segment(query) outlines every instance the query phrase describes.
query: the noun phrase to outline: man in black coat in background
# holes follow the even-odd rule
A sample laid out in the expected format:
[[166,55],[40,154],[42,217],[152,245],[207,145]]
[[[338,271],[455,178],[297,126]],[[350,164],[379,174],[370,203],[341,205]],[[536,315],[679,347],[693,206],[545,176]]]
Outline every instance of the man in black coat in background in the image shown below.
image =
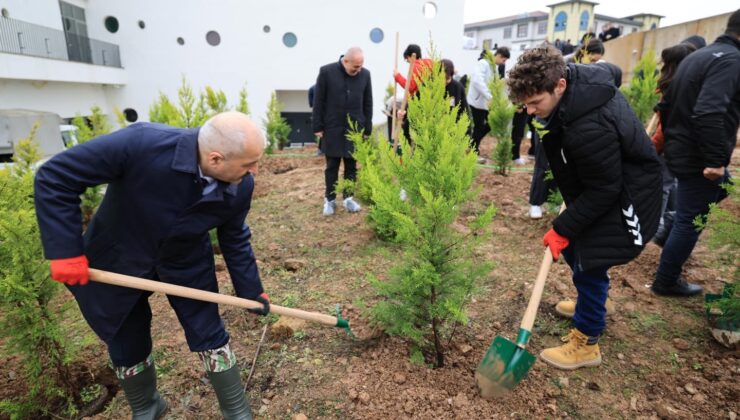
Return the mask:
[[627,263],[637,256],[657,230],[661,204],[661,169],[656,152],[643,126],[613,82],[613,75],[601,66],[591,65],[565,64],[560,51],[550,45],[525,51],[509,74],[508,84],[512,101],[526,105],[527,112],[545,121],[546,133],[541,141],[553,175],[568,208],[553,221],[553,227],[545,234],[543,242],[549,247],[554,259],[558,259],[561,251],[573,272],[573,281],[578,293],[573,316],[573,327],[563,346],[545,349],[539,356],[547,363],[561,369],[574,369],[586,366],[598,366],[602,361],[597,341],[605,326],[607,292],[609,287],[608,270],[613,266]]
[[[364,131],[365,136],[369,136],[372,130],[372,92],[370,72],[363,68],[364,58],[362,50],[358,47],[351,47],[338,61],[321,67],[316,83],[312,121],[314,134],[321,139],[321,149],[326,157],[325,181],[326,185],[323,215],[328,216],[333,215],[336,209],[336,192],[335,187],[338,177],[340,162],[344,160],[344,178],[353,182],[356,178],[356,162],[352,155],[354,151],[354,145],[347,137],[350,126],[349,120],[357,124],[357,128]],[[348,212],[357,212],[362,209],[345,190],[343,205]]]
[[703,290],[700,286],[686,282],[681,276],[682,267],[692,252],[699,235],[694,224],[696,217],[706,218],[711,204],[718,202],[726,196],[722,184],[731,182],[727,168],[735,146],[740,117],[740,9],[730,16],[725,33],[712,44],[690,54],[681,62],[671,83],[659,105],[662,126],[665,139],[665,157],[668,168],[678,180],[676,210],[673,227],[664,245],[656,278],[650,289],[657,295],[689,296],[700,294]]

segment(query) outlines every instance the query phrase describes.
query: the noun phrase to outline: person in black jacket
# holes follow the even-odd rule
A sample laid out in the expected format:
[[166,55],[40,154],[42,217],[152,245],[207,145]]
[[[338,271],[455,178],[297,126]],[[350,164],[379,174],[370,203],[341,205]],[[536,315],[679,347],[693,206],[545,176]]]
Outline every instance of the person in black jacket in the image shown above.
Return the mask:
[[657,229],[661,200],[661,182],[660,165],[654,148],[645,130],[624,97],[614,85],[612,75],[601,66],[566,64],[560,52],[552,46],[532,48],[521,55],[516,66],[509,73],[508,85],[512,101],[526,105],[528,113],[544,120],[546,133],[541,141],[553,174],[568,208],[553,221],[553,227],[545,234],[543,242],[549,247],[554,259],[558,259],[561,251],[573,271],[573,281],[578,293],[573,320],[574,327],[568,335],[566,345],[545,349],[540,356],[545,362],[564,370],[601,364],[601,357],[597,341],[605,326],[606,303],[609,280],[607,272],[612,266],[627,263],[638,255]]
[[446,77],[446,85],[445,89],[447,95],[450,99],[450,104],[451,108],[458,107],[457,113],[458,113],[457,119],[459,120],[462,115],[468,113],[468,107],[464,85],[454,79],[454,63],[448,59],[442,59],[441,61]]
[[692,252],[699,235],[694,224],[697,215],[706,218],[710,204],[718,202],[726,196],[721,184],[731,182],[727,168],[735,146],[740,117],[740,9],[731,15],[724,35],[718,37],[714,43],[687,56],[681,63],[659,106],[665,142],[664,150],[667,166],[678,180],[676,210],[673,227],[665,243],[656,277],[651,289],[657,295],[691,296],[699,294],[703,291],[700,286],[686,282],[681,276],[682,266]]
[[[350,127],[349,120],[354,121],[367,137],[372,132],[372,92],[370,71],[363,68],[364,56],[360,48],[352,47],[338,61],[321,67],[316,83],[312,121],[314,134],[321,139],[320,146],[326,157],[325,181],[326,185],[323,215],[328,216],[334,214],[336,207],[336,194],[335,187],[338,177],[340,162],[344,160],[344,179],[355,181],[356,177],[356,161],[352,156],[355,144],[346,138]],[[361,208],[345,190],[343,205],[348,212],[359,212]]]

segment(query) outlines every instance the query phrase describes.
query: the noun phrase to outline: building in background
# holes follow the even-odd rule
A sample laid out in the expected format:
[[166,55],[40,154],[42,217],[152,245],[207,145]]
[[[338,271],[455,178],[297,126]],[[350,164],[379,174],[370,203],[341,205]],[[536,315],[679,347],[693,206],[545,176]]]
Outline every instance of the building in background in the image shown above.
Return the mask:
[[[386,120],[382,112],[386,86],[392,82],[396,31],[400,32],[401,52],[408,43],[418,43],[425,51],[432,38],[437,51],[446,58],[461,62],[464,0],[427,1],[423,0],[356,2],[325,0],[320,3],[297,0],[279,0],[268,2],[250,2],[239,0],[196,1],[190,0],[132,0],[124,2],[82,0],[0,0],[0,109],[24,109],[53,112],[65,118],[88,114],[91,106],[98,105],[111,117],[114,106],[121,109],[129,122],[148,120],[149,108],[161,91],[175,101],[184,76],[189,81],[196,95],[207,86],[226,92],[230,107],[237,105],[239,92],[246,84],[250,109],[254,120],[262,121],[271,93],[276,92],[293,127],[291,139],[308,138],[313,141],[306,90],[314,83],[320,66],[336,60],[350,46],[359,46],[365,51],[365,65],[372,73],[376,123]],[[399,56],[399,71],[405,74],[407,66]]]
[[550,9],[549,13],[538,11],[512,16],[466,24],[465,29],[465,36],[473,39],[478,51],[484,47],[492,48],[499,45],[511,48],[512,58],[507,64],[507,68],[512,67],[523,50],[540,44],[546,40],[553,43],[557,40],[564,42],[568,40],[575,46],[586,33],[593,32],[596,36],[606,27],[611,27],[623,34],[654,29],[658,27],[663,16],[645,13],[619,18],[611,17],[595,13],[598,3],[584,0],[569,0],[548,5]]

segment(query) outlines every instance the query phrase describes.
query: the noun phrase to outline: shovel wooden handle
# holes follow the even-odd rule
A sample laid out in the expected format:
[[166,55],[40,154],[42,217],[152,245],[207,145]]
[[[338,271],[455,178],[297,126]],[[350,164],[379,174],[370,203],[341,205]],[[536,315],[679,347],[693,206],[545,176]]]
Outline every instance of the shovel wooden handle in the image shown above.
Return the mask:
[[[523,317],[520,328],[531,332],[541,299],[548,274],[554,259],[548,245],[545,249],[542,261],[539,270],[528,305]],[[559,214],[563,212],[566,207],[564,202],[560,207]]]
[[[242,298],[192,288],[115,273],[91,268],[89,271],[90,281],[154,292],[159,292],[169,295],[187,298],[219,304],[225,304],[250,309],[259,309],[263,307],[262,303]],[[270,304],[270,312],[277,314],[336,327],[339,319],[328,315]]]
[[531,332],[541,299],[548,274],[552,264],[553,258],[549,246],[545,250],[544,254],[528,305],[522,320],[520,327],[521,328]]

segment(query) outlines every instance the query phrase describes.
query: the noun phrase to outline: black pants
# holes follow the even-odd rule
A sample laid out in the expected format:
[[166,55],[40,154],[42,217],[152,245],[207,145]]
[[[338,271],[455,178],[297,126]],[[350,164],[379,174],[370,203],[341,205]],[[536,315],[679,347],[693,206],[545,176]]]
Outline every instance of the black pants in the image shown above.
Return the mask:
[[473,132],[472,139],[473,143],[472,145],[475,151],[479,154],[480,152],[479,148],[482,140],[490,131],[490,128],[487,121],[488,115],[488,110],[480,109],[470,106],[471,111],[473,120]]
[[530,188],[529,201],[531,205],[539,206],[546,202],[549,195],[557,189],[554,179],[544,180],[550,168],[541,140],[535,135],[532,136],[536,139],[534,173],[532,179]]
[[[336,199],[336,194],[335,187],[338,180],[340,162],[344,159],[344,179],[348,180],[355,181],[357,172],[355,159],[351,158],[332,157],[326,156],[325,182],[326,186],[325,197],[330,201]],[[343,190],[343,195],[345,198],[352,195]]]
[[515,112],[513,117],[512,126],[512,160],[520,159],[520,150],[521,142],[524,136],[525,131],[529,120],[529,116],[526,111],[519,112]]

